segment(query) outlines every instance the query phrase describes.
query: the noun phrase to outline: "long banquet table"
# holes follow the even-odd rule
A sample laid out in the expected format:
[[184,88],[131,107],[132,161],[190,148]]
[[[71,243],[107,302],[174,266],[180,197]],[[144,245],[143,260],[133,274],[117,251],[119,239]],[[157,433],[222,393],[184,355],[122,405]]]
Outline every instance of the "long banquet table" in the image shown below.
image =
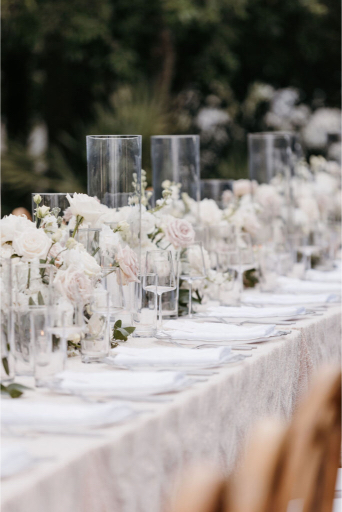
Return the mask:
[[[341,307],[336,305],[327,307],[321,315],[298,321],[287,336],[259,344],[250,357],[241,362],[216,369],[214,374],[186,389],[170,396],[171,401],[163,403],[134,403],[134,407],[145,412],[122,424],[89,431],[79,435],[31,434],[19,438],[3,435],[2,444],[17,442],[42,460],[31,469],[2,481],[2,512],[159,512],[168,495],[172,492],[175,479],[188,464],[203,460],[217,464],[226,473],[234,468],[249,430],[256,420],[266,415],[277,415],[289,419],[302,394],[306,391],[310,377],[317,367],[326,363],[340,360],[341,326]],[[54,395],[47,390],[28,391],[20,400],[49,400],[79,403],[79,398]],[[68,360],[68,369],[97,372],[103,365],[83,365],[78,357]],[[157,344],[156,340],[131,339],[127,345],[145,347]]]

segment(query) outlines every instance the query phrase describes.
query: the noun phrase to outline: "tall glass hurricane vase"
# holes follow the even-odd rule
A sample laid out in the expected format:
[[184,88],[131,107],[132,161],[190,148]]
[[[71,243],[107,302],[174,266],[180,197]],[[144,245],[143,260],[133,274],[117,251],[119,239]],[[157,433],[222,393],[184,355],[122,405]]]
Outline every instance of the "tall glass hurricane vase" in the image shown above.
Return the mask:
[[200,140],[198,135],[166,135],[164,136],[155,136],[151,137],[151,153],[153,176],[154,202],[162,197],[163,188],[162,183],[166,180],[172,182],[181,184],[181,193],[187,193],[193,200],[200,201]]
[[294,174],[296,161],[296,135],[291,132],[262,132],[260,133],[248,134],[249,169],[250,179],[256,181],[260,184],[265,183],[275,183],[285,198],[286,206],[286,222],[288,231],[292,231],[293,220],[292,216],[293,204],[291,186],[291,178]]
[[[88,135],[87,140],[88,190],[88,195],[96,197],[102,203],[112,209],[112,218],[107,220],[114,222],[124,220],[130,225],[130,234],[126,241],[136,252],[140,263],[141,204],[141,147],[142,137],[138,135]],[[125,210],[125,214],[122,218],[115,215],[124,207],[130,207],[132,210]]]

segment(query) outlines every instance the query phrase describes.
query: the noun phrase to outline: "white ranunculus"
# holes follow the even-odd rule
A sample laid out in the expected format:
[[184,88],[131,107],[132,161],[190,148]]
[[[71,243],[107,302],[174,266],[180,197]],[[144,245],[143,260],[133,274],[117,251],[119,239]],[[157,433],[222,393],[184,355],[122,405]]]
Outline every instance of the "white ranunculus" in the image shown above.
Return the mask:
[[67,193],[67,198],[69,202],[70,206],[71,213],[75,216],[83,217],[85,222],[89,222],[93,227],[97,223],[98,219],[107,212],[108,208],[104,205],[99,202],[96,198],[88,196],[87,194],[82,194],[74,193],[73,198]]
[[1,245],[7,242],[11,242],[23,232],[29,229],[35,229],[35,226],[33,222],[29,221],[25,215],[17,216],[11,214],[11,215],[3,217],[0,222],[1,240]]
[[67,299],[72,302],[79,302],[80,300],[85,304],[91,296],[92,286],[90,278],[78,267],[73,265],[64,270],[58,270],[54,280],[54,284],[57,290]]
[[34,226],[18,235],[13,241],[13,248],[16,254],[22,257],[23,261],[32,261],[38,259],[45,259],[49,250],[51,246],[51,240],[42,229],[37,229]]

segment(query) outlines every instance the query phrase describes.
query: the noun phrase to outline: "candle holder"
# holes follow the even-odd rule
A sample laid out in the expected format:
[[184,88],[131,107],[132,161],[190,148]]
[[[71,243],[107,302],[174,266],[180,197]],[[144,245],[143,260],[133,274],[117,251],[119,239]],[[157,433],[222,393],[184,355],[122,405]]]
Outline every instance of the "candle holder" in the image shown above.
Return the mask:
[[154,203],[162,197],[163,187],[162,185],[165,180],[172,182],[181,184],[181,193],[187,193],[189,197],[197,201],[200,201],[200,140],[199,135],[167,135],[163,136],[151,136],[151,153],[153,177]]
[[88,195],[96,197],[101,203],[113,210],[113,221],[116,222],[115,213],[125,208],[124,216],[118,220],[125,220],[129,223],[131,235],[128,241],[131,248],[135,250],[140,265],[141,224],[141,135],[88,135],[87,140],[88,189]]

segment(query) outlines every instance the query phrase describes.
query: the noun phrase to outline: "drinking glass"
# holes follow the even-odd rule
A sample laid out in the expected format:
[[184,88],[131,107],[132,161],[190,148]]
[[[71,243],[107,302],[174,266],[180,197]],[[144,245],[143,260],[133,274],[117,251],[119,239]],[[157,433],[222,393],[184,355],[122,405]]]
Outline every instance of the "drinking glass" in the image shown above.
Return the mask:
[[[98,264],[101,260],[100,245],[100,234],[101,230],[97,228],[78,228],[78,229],[74,237],[77,242],[81,243],[89,254],[94,257]],[[73,235],[73,230],[69,230],[70,237],[74,236]]]
[[30,326],[33,343],[34,359],[34,367],[35,385],[38,387],[48,387],[58,381],[57,375],[64,370],[67,356],[67,336],[65,322],[66,314],[61,308],[48,306],[49,307],[36,308],[30,311]]
[[[32,193],[32,218],[35,223],[35,210],[37,206],[34,200],[35,195],[39,194],[41,198],[41,203],[40,201],[39,207],[44,206],[50,207],[51,212],[54,208],[59,208],[60,212],[59,211],[59,216],[63,217],[64,213],[70,205],[67,197],[67,193]],[[70,196],[73,197],[73,193],[69,193]]]
[[135,283],[134,305],[133,318],[133,324],[135,328],[133,335],[133,337],[154,337],[157,331],[157,299],[158,277],[155,273],[150,273],[146,274],[139,274],[138,277],[139,281]]
[[[155,273],[158,277],[157,288],[157,294],[159,298],[158,319],[158,329],[161,330],[162,326],[162,294],[175,290],[177,286],[172,253],[170,250],[155,250],[146,252],[146,264],[145,269],[147,274]],[[152,284],[145,286],[145,291],[152,291],[156,288]]]
[[0,285],[1,301],[0,305],[1,317],[1,365],[0,378],[1,382],[11,382],[14,377],[13,345],[13,335],[12,312],[13,293],[12,292],[12,259],[0,259]]
[[243,274],[245,271],[253,269],[255,266],[255,261],[253,248],[250,234],[243,233],[239,233],[236,238],[237,257],[235,258],[235,262],[232,268],[234,268],[237,272],[240,285],[240,291],[243,292]]
[[189,288],[188,317],[192,319],[192,285],[194,281],[204,279],[207,275],[203,251],[203,247],[201,243],[194,243],[185,248],[181,250],[179,258],[180,270],[180,279],[187,281]]
[[120,269],[117,267],[109,266],[107,267],[102,267],[101,274],[101,288],[109,293],[109,298],[109,320],[111,325],[116,322],[118,313],[122,312],[126,308],[130,309],[130,306],[125,299],[122,282],[122,277]]
[[239,252],[236,248],[228,250],[216,252],[217,270],[228,275],[229,277],[221,287],[219,294],[219,299],[222,304],[226,306],[235,306],[240,305],[240,297],[242,289],[241,286],[241,278],[242,274],[240,268],[240,256]]
[[162,183],[166,180],[172,182],[181,184],[181,193],[187,193],[193,200],[200,201],[200,140],[199,135],[159,135],[151,137],[151,154],[153,177],[154,205],[157,199],[161,199],[163,190]]
[[104,357],[108,356],[110,348],[110,294],[106,290],[100,289],[93,290],[93,292],[89,303],[86,308],[85,315],[85,329],[82,335],[81,342],[81,359],[83,363],[87,363],[100,362]]

